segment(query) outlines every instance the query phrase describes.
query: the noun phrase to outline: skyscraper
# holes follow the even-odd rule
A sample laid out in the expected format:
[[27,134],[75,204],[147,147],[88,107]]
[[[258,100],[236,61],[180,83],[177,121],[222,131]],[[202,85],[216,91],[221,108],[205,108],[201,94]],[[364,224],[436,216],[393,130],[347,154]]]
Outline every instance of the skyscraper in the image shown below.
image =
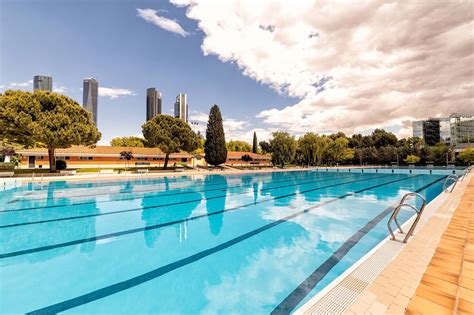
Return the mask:
[[146,119],[147,121],[152,119],[157,115],[161,114],[162,112],[162,97],[161,93],[154,88],[148,88],[147,91],[147,100],[146,115]]
[[188,122],[188,111],[187,96],[185,93],[181,93],[176,97],[176,101],[174,107],[174,113],[176,118],[180,118],[186,122]]
[[52,77],[46,76],[36,75],[38,76],[34,76],[33,85],[33,90],[35,91],[39,90],[43,90],[51,92],[52,90]]
[[416,121],[412,122],[413,130],[413,137],[419,137],[425,140],[426,144],[432,146],[439,142],[443,142],[447,144],[456,146],[461,145],[464,143],[472,143],[474,139],[474,114],[460,114],[454,113],[447,117],[437,118],[430,118],[426,120]]
[[83,107],[87,110],[92,113],[94,123],[97,125],[97,120],[98,98],[98,83],[95,79],[91,78],[86,78],[83,82]]

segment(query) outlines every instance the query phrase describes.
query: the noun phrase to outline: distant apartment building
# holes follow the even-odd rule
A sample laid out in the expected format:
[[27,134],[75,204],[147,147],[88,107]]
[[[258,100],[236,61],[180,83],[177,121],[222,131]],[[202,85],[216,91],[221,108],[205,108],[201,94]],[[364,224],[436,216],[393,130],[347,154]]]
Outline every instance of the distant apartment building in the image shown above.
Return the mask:
[[462,144],[466,144],[466,143],[470,144],[474,143],[474,114],[453,114],[449,116],[450,135],[450,139],[449,143],[456,145]]
[[97,125],[98,98],[98,83],[95,79],[91,78],[86,78],[83,82],[83,107],[91,113],[92,113],[94,123]]
[[187,122],[188,122],[188,111],[187,96],[185,93],[181,93],[176,97],[176,101],[174,107],[174,116],[183,120]]
[[34,76],[33,83],[33,89],[34,91],[43,90],[47,91],[52,92],[52,84],[53,86],[52,79],[53,81],[52,77],[46,76],[36,75],[38,76]]
[[160,114],[162,114],[162,97],[161,93],[154,88],[148,88],[147,91],[147,100],[146,115],[146,119],[147,121],[152,119],[156,116]]
[[417,121],[413,122],[413,136],[418,137],[423,139],[427,145],[432,146],[441,141],[440,134],[440,123],[439,119],[433,119],[431,118],[427,120]]
[[413,136],[422,138],[428,145],[432,146],[439,142],[445,143],[449,145],[457,146],[465,144],[472,144],[474,141],[474,114],[459,114],[455,113],[447,117],[437,118],[430,118],[426,120],[416,121],[412,122],[413,132]]

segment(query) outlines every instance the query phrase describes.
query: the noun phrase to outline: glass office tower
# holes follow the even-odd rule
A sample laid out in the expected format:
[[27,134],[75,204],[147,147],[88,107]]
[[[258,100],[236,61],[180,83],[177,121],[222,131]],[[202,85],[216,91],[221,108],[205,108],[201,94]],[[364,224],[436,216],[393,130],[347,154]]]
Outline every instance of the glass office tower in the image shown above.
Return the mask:
[[179,118],[187,122],[188,122],[188,112],[187,95],[184,93],[180,93],[176,98],[176,100],[174,108],[174,113],[176,118]]
[[51,92],[52,90],[52,77],[46,76],[36,75],[38,76],[34,76],[33,83],[33,90],[35,91],[39,90],[43,90]]
[[157,115],[162,114],[162,94],[154,88],[148,88],[147,91],[147,100],[146,115],[146,119],[147,121],[152,119]]
[[95,79],[91,78],[86,78],[83,82],[83,107],[87,110],[92,113],[93,121],[97,126],[98,97],[98,83]]

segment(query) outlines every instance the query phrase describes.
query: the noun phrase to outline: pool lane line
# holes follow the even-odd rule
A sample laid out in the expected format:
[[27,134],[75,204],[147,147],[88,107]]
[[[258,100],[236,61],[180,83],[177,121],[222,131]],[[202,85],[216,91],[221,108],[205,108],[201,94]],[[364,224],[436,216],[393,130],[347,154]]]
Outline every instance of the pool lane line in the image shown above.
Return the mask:
[[[183,219],[137,228],[92,237],[71,241],[50,245],[0,254],[0,259],[3,259],[28,254],[64,247],[111,238],[151,230],[195,220],[231,211],[234,211],[254,205],[272,201],[295,195],[302,194],[327,188],[339,186],[386,177],[388,176],[380,176],[378,177],[374,177],[348,182],[329,185],[295,193],[280,196],[268,199],[250,203],[230,208],[199,215]],[[419,176],[420,175],[406,177],[392,181],[395,182]]]
[[69,299],[49,306],[26,313],[27,314],[53,314],[64,311],[95,301],[134,287],[157,278],[175,270],[200,260],[217,252],[221,251],[263,232],[297,217],[319,208],[325,205],[332,203],[361,192],[387,185],[419,176],[421,175],[410,176],[370,187],[346,194],[340,196],[315,205],[287,216],[283,218],[241,235],[223,243],[176,261],[135,277],[93,291],[74,298]]
[[[160,186],[173,185],[177,183],[181,183],[185,184],[187,182],[183,180],[184,181],[176,182],[177,181],[166,183],[167,182],[162,182],[154,184],[150,184],[146,185],[147,189],[132,191],[122,191],[125,187],[121,186],[117,186],[115,190],[90,194],[75,195],[72,197],[90,197],[97,196],[108,195],[112,193],[122,194],[154,192],[158,189],[163,188]],[[42,200],[54,200],[56,197],[35,197],[35,198],[26,199],[22,199],[15,201],[13,200],[9,203],[16,202],[28,202]],[[64,190],[62,191],[77,189],[88,189],[101,188],[105,186],[98,186],[96,187],[77,187],[64,189],[59,187],[56,189]],[[212,186],[224,184],[227,181],[220,180],[216,183],[207,184]],[[183,185],[178,186],[172,189],[184,189],[189,188],[189,186]],[[46,189],[36,190],[36,192],[40,191],[40,192],[45,194],[48,192],[48,188],[44,188]],[[67,196],[66,196],[61,198],[72,198]],[[205,183],[200,182],[201,186]],[[112,186],[111,184],[106,186]]]
[[[128,192],[121,192],[120,190],[125,188],[118,186],[113,191],[96,193],[92,194],[78,195],[72,197],[89,197],[107,195],[112,194],[110,193],[125,194],[147,192],[153,192],[160,188],[160,186],[172,185],[177,183],[181,184],[186,184],[186,181],[183,180],[179,181],[173,181],[168,183],[164,182],[153,184],[146,185],[149,187],[154,187],[154,189],[149,188],[149,189],[140,190]],[[10,203],[15,202],[26,202],[42,200],[54,200],[54,197],[37,197],[29,199],[23,199],[16,201],[10,201]],[[202,181],[199,186],[208,185],[210,186],[221,185],[225,183],[225,180],[221,180],[217,183],[206,184]],[[85,189],[100,188],[105,186],[99,186],[95,187],[78,187],[63,189],[61,190],[74,189]],[[173,188],[174,189],[184,189],[189,188],[189,186],[183,185]],[[258,176],[259,180],[266,177],[270,177],[271,174],[265,174],[265,176]],[[47,193],[47,187],[43,190],[35,190]],[[299,174],[293,178],[299,178],[301,174]],[[71,198],[66,196],[60,198]],[[233,180],[237,178],[233,178],[229,180]],[[112,186],[111,184],[106,186]],[[302,171],[297,171],[299,173]]]
[[[113,202],[125,201],[139,199],[143,199],[163,197],[181,195],[204,192],[213,191],[223,190],[225,191],[229,189],[243,187],[249,187],[256,183],[261,183],[261,180],[252,181],[248,184],[244,185],[241,184],[224,187],[200,190],[184,191],[173,193],[161,194],[155,190],[138,191],[128,192],[110,192],[103,195],[138,193],[145,192],[156,192],[156,194],[150,195],[146,195],[128,198],[119,199],[115,200],[95,201],[90,201],[58,205],[42,206],[23,208],[3,210],[0,210],[0,214],[21,211],[43,210],[44,209],[56,208],[73,206],[102,203]],[[274,181],[262,182],[263,185],[267,184],[287,182],[304,179],[304,177],[294,177],[296,178]],[[36,199],[29,199],[23,201],[28,201],[41,200],[38,198]],[[216,184],[210,184],[208,185],[198,185],[201,186],[216,186]],[[85,197],[84,196],[74,196],[68,198]],[[336,177],[334,178],[345,178],[348,176]],[[224,185],[223,182],[218,185]],[[49,198],[50,201],[53,198]]]
[[[270,172],[264,172],[248,171],[242,174],[214,173],[206,173],[180,174],[156,177],[129,177],[127,178],[121,177],[114,179],[101,178],[99,179],[93,177],[89,178],[75,179],[72,183],[79,185],[87,185],[88,183],[95,184],[97,187],[66,187],[63,189],[92,188],[96,188],[120,185],[115,183],[119,183],[123,184],[127,182],[144,182],[150,184],[166,184],[162,179],[168,179],[172,184],[181,183],[186,183],[186,181],[193,179],[185,177],[197,176],[205,178],[205,177],[220,176],[228,178],[231,180],[237,178],[242,175],[251,175],[261,177],[271,174]],[[289,170],[278,172],[279,173],[297,173],[310,172],[312,169],[304,170]],[[68,179],[60,181],[52,181],[48,183],[67,183]]]
[[[140,190],[129,192],[122,192],[115,190],[111,192],[104,192],[92,194],[80,195],[73,196],[73,198],[93,197],[94,196],[110,195],[111,193],[122,194],[141,193],[152,192],[157,191],[158,187],[153,188],[155,189],[148,189]],[[42,200],[54,200],[54,197],[23,199],[14,202],[26,202]],[[222,185],[227,180],[223,180],[218,183],[214,183],[206,184],[202,181],[199,186],[211,186]],[[181,183],[186,183],[186,181],[182,180],[168,183],[162,182],[152,185],[154,186]],[[310,171],[295,171],[291,173],[299,173],[294,178],[297,179],[301,179],[302,177],[300,173],[307,172],[309,175]],[[270,178],[272,173],[266,173],[261,175],[257,181],[261,180],[263,178]],[[5,212],[17,210],[27,210],[33,208],[24,208],[22,209],[0,210],[0,213]],[[77,187],[75,188],[68,188],[71,189],[99,188],[101,187]],[[179,186],[172,189],[185,189],[190,187],[183,186]],[[44,207],[36,207],[32,209],[40,209]],[[72,197],[60,197],[61,199],[70,198]],[[125,187],[117,187],[117,189],[122,189]],[[237,179],[237,177],[230,179],[232,180]],[[47,192],[47,189],[40,191]],[[319,173],[314,172],[315,175]],[[220,177],[224,175],[219,174]],[[280,173],[286,173],[285,171]],[[111,186],[110,184],[106,186]]]
[[[289,314],[316,286],[331,270],[338,263],[343,259],[346,255],[362,238],[388,215],[393,212],[396,205],[392,205],[380,213],[360,229],[348,239],[327,259],[317,268],[274,309],[271,313],[272,315]],[[416,190],[415,192],[419,193],[446,178],[448,176],[444,176]]]
[[[126,209],[114,211],[105,212],[101,213],[87,214],[68,217],[59,218],[55,218],[44,220],[28,222],[15,223],[3,225],[0,225],[0,229],[7,228],[30,225],[35,224],[40,224],[59,221],[64,221],[71,220],[94,217],[117,214],[122,213],[130,212],[141,211],[148,209],[154,209],[197,202],[204,200],[210,200],[230,197],[247,194],[249,191],[242,191],[244,192],[233,193],[217,196],[212,197],[189,200],[182,201],[160,205],[156,205],[137,208]],[[267,191],[289,187],[307,185],[322,182],[335,180],[346,179],[350,178],[350,176],[345,177],[329,178],[321,180],[315,180],[303,182],[295,183],[297,184],[279,186],[260,189],[259,192]],[[218,189],[224,191],[228,190]]]

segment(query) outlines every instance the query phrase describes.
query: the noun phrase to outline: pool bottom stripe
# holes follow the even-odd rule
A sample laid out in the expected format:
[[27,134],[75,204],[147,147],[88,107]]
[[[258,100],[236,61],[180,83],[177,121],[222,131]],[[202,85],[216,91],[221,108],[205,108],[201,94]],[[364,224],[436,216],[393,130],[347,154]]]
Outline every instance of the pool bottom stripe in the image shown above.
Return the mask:
[[272,228],[311,211],[353,195],[359,193],[397,182],[420,176],[421,175],[415,175],[380,184],[349,193],[340,196],[315,205],[273,222],[239,236],[216,246],[171,263],[135,277],[85,294],[62,302],[29,312],[26,314],[50,314],[64,311],[104,298],[147,282],[180,268],[200,260],[215,253],[223,250]]
[[[353,247],[358,244],[361,239],[381,221],[388,215],[393,212],[396,205],[393,205],[386,209],[370,221],[353,235],[344,243],[323,263],[293,291],[272,311],[272,315],[288,314],[294,310],[299,304],[316,286],[331,270],[336,264],[340,262]],[[419,193],[446,178],[447,176],[442,177],[416,190],[415,192]]]
[[[0,259],[3,259],[28,254],[69,246],[111,238],[160,228],[176,224],[178,224],[195,220],[202,218],[211,216],[230,211],[234,211],[254,205],[276,200],[296,195],[333,187],[365,181],[380,178],[388,177],[392,175],[388,175],[384,176],[379,176],[347,182],[334,184],[302,191],[296,193],[288,194],[272,198],[246,204],[201,215],[197,215],[192,217],[149,226],[116,232],[99,236],[92,237],[66,242],[38,247],[0,254]],[[421,175],[417,175],[416,176],[406,177],[399,180],[403,180]]]

